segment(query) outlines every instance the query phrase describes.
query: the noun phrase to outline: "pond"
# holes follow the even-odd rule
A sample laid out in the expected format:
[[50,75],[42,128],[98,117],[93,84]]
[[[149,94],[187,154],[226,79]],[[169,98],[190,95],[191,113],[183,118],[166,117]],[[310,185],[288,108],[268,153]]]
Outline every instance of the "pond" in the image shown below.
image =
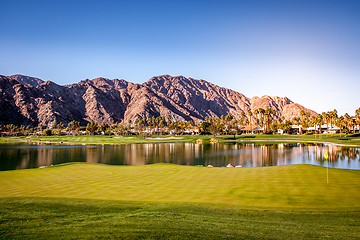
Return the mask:
[[196,165],[220,167],[230,164],[237,166],[248,167],[271,166],[294,164],[310,164],[322,166],[326,166],[326,160],[324,157],[325,150],[329,152],[328,166],[333,168],[356,169],[360,169],[359,148],[343,147],[339,147],[334,145],[316,144],[285,143],[266,145],[251,143],[219,143],[215,144],[207,143],[198,144],[194,143],[151,143],[149,144],[100,145],[99,146],[91,145],[38,145],[16,144],[0,144],[0,171],[9,170],[35,168],[70,162],[82,162],[99,163],[113,165],[142,165],[158,163],[169,163],[192,166]]

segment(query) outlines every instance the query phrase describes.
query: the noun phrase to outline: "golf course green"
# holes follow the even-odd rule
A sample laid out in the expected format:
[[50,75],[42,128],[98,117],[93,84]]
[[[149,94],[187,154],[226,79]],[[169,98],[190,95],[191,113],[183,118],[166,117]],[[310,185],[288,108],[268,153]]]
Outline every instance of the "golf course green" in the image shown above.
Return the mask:
[[66,239],[244,239],[317,239],[321,238],[340,239],[356,239],[360,234],[360,170],[329,169],[329,183],[327,183],[327,168],[309,165],[293,165],[270,167],[236,168],[214,168],[160,164],[140,166],[113,166],[84,163],[74,163],[44,168],[0,172],[0,239],[43,239],[47,238]]
[[[201,139],[204,141],[211,141],[209,140],[215,137],[211,135],[191,135],[169,136],[163,136],[157,135],[145,137],[141,136],[130,136],[86,135],[81,135],[75,136],[69,135],[71,136],[22,136],[0,137],[0,143],[20,143],[55,144],[120,144],[143,143],[166,142],[196,142],[196,140]],[[234,142],[250,142],[273,143],[286,142],[331,143],[339,145],[355,146],[360,147],[360,138],[359,134],[349,134],[347,138],[340,134],[329,135],[323,134],[321,137],[313,135],[275,135],[261,134],[247,135],[242,135],[221,135],[216,138],[221,142],[225,142],[229,141]]]

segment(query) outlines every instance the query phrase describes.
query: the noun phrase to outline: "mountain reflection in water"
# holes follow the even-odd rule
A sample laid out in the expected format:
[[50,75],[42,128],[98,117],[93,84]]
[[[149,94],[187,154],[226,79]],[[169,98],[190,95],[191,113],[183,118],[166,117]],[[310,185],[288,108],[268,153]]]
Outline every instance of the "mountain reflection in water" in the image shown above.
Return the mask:
[[235,166],[252,167],[285,165],[290,164],[311,164],[315,165],[326,166],[326,161],[323,156],[326,150],[329,152],[329,167],[352,169],[360,169],[359,152],[359,148],[339,147],[334,145],[316,144],[285,143],[265,145],[250,143],[220,143],[216,144],[206,143],[201,144],[191,143],[151,143],[147,144],[139,144],[90,146],[82,145],[75,146],[53,145],[24,145],[0,144],[0,170],[7,170],[33,168],[44,166],[49,166],[69,162],[81,162],[100,163],[114,165],[142,165],[158,163],[170,163],[182,165],[198,165],[220,167],[225,166],[230,163]]

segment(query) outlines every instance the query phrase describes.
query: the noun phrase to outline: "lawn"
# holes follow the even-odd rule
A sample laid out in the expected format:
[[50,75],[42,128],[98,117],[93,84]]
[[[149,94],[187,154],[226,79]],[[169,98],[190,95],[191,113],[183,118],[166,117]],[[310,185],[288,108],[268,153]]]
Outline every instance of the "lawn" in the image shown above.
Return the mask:
[[326,210],[339,209],[360,209],[360,170],[329,169],[329,185],[326,180],[327,175],[326,168],[309,165],[291,165],[272,167],[231,168],[213,168],[175,165],[176,164],[157,164],[141,166],[113,166],[97,164],[75,163],[77,164],[67,164],[41,169],[32,169],[0,172],[1,197],[34,197],[94,199],[132,201],[193,203],[220,204],[238,206],[242,208],[283,209],[322,209]]
[[276,211],[250,210],[227,207],[209,206],[190,204],[162,204],[131,202],[60,199],[19,198],[21,199],[0,199],[0,239],[167,239],[287,239],[358,239],[360,232],[360,212],[328,211]]
[[309,165],[292,165],[272,167],[246,168],[212,168],[163,164],[140,166],[111,166],[98,164],[76,163],[44,168],[0,172],[1,199],[0,230],[0,239],[17,238],[81,238],[178,239],[195,238],[199,239],[270,238],[284,239],[335,238],[357,238],[360,234],[360,170],[329,169],[329,183],[326,182],[326,168]]
[[[152,136],[146,137],[128,136],[88,135],[80,135],[78,136],[34,136],[28,137],[24,136],[0,137],[0,143],[14,143],[21,142],[26,143],[49,144],[58,144],[62,143],[67,144],[125,144],[138,143],[161,142],[194,142],[199,139],[209,142],[213,135],[192,135],[170,136]],[[224,142],[228,141],[245,142],[271,143],[286,142],[294,142],[333,143],[339,145],[355,146],[360,147],[360,138],[359,134],[353,134],[346,137],[338,135],[340,134],[330,135],[323,134],[320,139],[319,136],[315,137],[315,135],[276,135],[257,134],[253,135],[236,135],[235,138],[231,135],[223,135],[217,136],[217,140]]]

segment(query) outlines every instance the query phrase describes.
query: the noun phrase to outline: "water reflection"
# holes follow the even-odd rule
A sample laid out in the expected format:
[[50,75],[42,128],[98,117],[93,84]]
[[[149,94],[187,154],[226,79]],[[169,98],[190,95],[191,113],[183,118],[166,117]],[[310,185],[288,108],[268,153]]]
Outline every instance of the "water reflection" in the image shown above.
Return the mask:
[[73,146],[19,145],[0,144],[0,170],[7,170],[33,168],[44,166],[49,166],[69,162],[83,162],[100,163],[114,165],[143,165],[157,163],[172,163],[182,165],[212,165],[216,167],[226,166],[227,164],[238,165],[246,167],[265,166],[271,166],[293,164],[311,164],[315,165],[326,166],[326,159],[323,157],[326,150],[329,154],[328,167],[354,169],[360,169],[359,152],[359,148],[339,147],[334,145],[316,144],[301,144],[297,143],[287,144],[283,143],[279,144],[265,145],[250,143],[223,143],[215,144],[205,143],[201,144],[189,143],[152,143],[148,144],[133,144],[113,146],[106,145],[100,146],[85,146],[87,145]]

